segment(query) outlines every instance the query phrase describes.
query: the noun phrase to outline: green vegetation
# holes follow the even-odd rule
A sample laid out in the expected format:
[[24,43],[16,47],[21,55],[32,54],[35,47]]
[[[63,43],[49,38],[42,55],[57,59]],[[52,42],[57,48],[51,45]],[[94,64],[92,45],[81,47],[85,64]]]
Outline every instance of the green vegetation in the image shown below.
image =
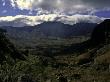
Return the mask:
[[[25,57],[26,59],[25,61],[17,59],[17,61],[16,62],[12,62],[12,59],[10,63],[9,64],[9,60],[4,62],[0,67],[0,82],[59,82],[59,78],[61,78],[61,77],[66,79],[70,82],[105,82],[109,82],[110,80],[110,65],[109,56],[110,50],[106,50],[106,52],[105,53],[99,52],[97,49],[97,54],[94,58],[94,60],[91,60],[89,56],[86,55],[91,53],[85,53],[81,55],[72,54],[64,55],[65,54],[61,55],[53,56],[53,57],[38,55],[31,55],[31,54]],[[82,60],[87,60],[86,62]]]
[[[103,37],[102,37],[98,39],[97,38],[98,36],[95,37],[95,34],[97,35],[97,33],[95,33],[93,34],[92,39],[82,38],[85,40],[78,39],[82,41],[81,42],[77,42],[78,38],[74,44],[73,42],[76,37],[74,39],[51,39],[39,40],[38,42],[39,44],[34,47],[30,46],[28,46],[18,47],[18,43],[15,42],[14,45],[15,43],[17,47],[15,47],[12,42],[14,42],[11,38],[11,43],[7,36],[6,35],[6,31],[1,29],[0,30],[0,82],[110,82],[110,46],[109,41],[110,43],[110,37],[109,39],[108,34],[106,38],[105,32],[107,32],[102,30],[101,32],[104,34]],[[101,43],[97,43],[97,40],[100,41],[100,42]],[[101,41],[100,40],[103,38],[105,40]],[[97,30],[100,31],[100,30],[101,29]]]

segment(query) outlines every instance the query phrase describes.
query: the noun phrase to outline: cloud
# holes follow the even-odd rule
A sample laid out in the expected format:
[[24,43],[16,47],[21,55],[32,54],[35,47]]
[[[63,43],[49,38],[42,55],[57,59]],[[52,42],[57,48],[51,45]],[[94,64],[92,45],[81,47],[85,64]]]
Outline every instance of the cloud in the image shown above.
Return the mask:
[[110,0],[83,0],[81,1],[85,2],[85,4],[95,8],[109,8],[110,6]]
[[7,10],[3,10],[2,13],[7,13]]
[[1,5],[5,6],[6,5],[5,1],[1,1],[4,3]]
[[77,15],[79,14],[70,16],[64,15],[50,14],[48,15],[44,15],[34,16],[30,16],[22,15],[12,16],[0,17],[0,26],[8,26],[6,25],[11,26],[18,27],[29,26],[33,26],[38,24],[42,24],[40,23],[47,21],[45,22],[52,21],[57,21],[61,22],[65,24],[70,24],[71,25],[82,22],[91,23],[99,23],[103,21],[103,19],[96,16],[86,15]]
[[48,11],[45,13],[49,12],[54,13],[65,13],[69,14],[80,13],[91,13],[92,11],[92,14],[94,10],[95,11],[102,9],[110,9],[110,4],[109,6],[110,0],[10,0],[11,5],[14,7],[16,7],[22,10],[25,9],[33,11],[39,12],[38,9],[41,9],[43,11]]

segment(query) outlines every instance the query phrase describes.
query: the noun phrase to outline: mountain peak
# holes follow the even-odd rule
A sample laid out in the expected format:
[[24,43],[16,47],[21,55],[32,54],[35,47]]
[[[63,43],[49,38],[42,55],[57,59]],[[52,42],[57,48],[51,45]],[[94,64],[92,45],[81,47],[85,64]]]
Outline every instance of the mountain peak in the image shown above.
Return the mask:
[[110,19],[105,19],[104,22],[110,22]]
[[109,25],[108,28],[110,25],[110,19],[105,19],[104,22],[101,23]]

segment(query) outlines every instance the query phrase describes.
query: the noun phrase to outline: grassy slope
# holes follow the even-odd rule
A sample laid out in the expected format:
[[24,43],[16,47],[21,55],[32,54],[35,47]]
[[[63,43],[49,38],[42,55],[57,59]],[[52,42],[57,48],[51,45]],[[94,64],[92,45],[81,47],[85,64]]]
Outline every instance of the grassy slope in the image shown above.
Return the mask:
[[[89,52],[85,52],[85,53],[79,55],[73,54],[59,55],[52,57],[41,56],[29,55],[25,58],[28,60],[24,61],[19,60],[18,59],[16,63],[11,63],[11,65],[8,63],[4,62],[4,66],[3,64],[0,68],[0,71],[2,71],[0,76],[1,78],[1,82],[4,80],[8,80],[8,82],[17,82],[17,80],[21,80],[18,78],[23,77],[25,78],[25,80],[34,80],[36,82],[46,82],[48,80],[52,80],[52,82],[58,82],[58,78],[62,75],[65,79],[66,78],[72,82],[106,82],[110,82],[110,71],[109,67],[110,61],[110,51],[108,47],[102,47],[95,52],[95,57],[94,55],[93,60],[87,61],[86,62],[82,60],[87,60],[91,58]],[[81,61],[83,62],[81,63],[77,63]],[[28,81],[30,82],[32,81]],[[103,51],[105,52],[102,52]]]

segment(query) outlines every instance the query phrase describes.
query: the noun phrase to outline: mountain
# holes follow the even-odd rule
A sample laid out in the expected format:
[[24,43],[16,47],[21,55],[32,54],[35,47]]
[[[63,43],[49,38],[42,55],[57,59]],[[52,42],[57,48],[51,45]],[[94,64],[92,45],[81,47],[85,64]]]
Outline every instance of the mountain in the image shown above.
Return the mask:
[[93,31],[91,38],[91,40],[94,42],[92,43],[98,44],[102,43],[102,44],[106,43],[110,43],[110,19],[107,19],[105,20],[101,23],[97,25]]
[[72,38],[77,36],[80,37],[90,36],[93,30],[96,25],[103,21],[103,19],[96,16],[86,15],[74,15],[70,16],[64,15],[50,14],[48,15],[31,16],[20,15],[14,16],[0,17],[0,27],[6,29],[7,31],[7,33],[10,39],[14,40],[16,42],[17,40],[18,44],[21,42],[24,44],[24,42],[28,42],[26,43],[29,44],[37,42],[37,39],[51,39],[64,38],[62,39],[68,38]]
[[37,38],[42,38],[53,37],[66,38],[70,38],[76,36],[89,36],[94,28],[97,24],[95,23],[79,23],[72,25],[65,24],[60,22],[45,22],[38,25],[34,26],[28,26],[17,28],[19,27],[1,27],[5,29],[6,29],[8,34],[10,35],[8,36],[19,38],[30,38],[28,39]]
[[40,24],[44,22],[54,21],[59,22],[66,24],[73,25],[77,23],[99,23],[103,21],[103,19],[96,16],[86,15],[74,15],[70,16],[64,15],[50,14],[48,15],[44,15],[34,16],[30,16],[22,15],[12,16],[0,17],[0,26],[6,26],[19,27],[30,26],[34,26]]
[[[76,43],[77,41],[77,43],[87,39],[89,37],[90,37],[92,32],[94,28],[97,24],[95,23],[79,23],[72,25],[66,24],[59,22],[45,22],[38,25],[34,26],[16,27],[12,27],[8,26],[0,27],[1,28],[5,29],[7,30],[7,34],[11,41],[15,43],[16,44],[20,45],[20,43],[22,47],[22,45],[27,46],[32,46],[32,47],[37,45],[46,43],[50,42],[51,45],[52,41],[56,44],[67,43],[66,39],[71,40],[72,40],[72,42],[72,43]],[[76,36],[76,40],[75,38]],[[75,39],[73,40],[71,39]]]

